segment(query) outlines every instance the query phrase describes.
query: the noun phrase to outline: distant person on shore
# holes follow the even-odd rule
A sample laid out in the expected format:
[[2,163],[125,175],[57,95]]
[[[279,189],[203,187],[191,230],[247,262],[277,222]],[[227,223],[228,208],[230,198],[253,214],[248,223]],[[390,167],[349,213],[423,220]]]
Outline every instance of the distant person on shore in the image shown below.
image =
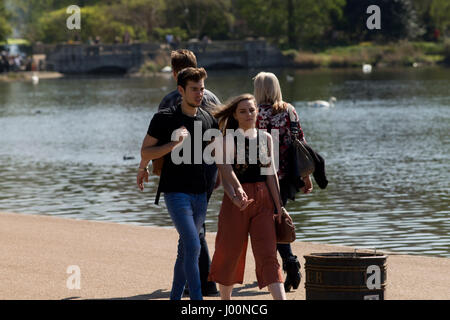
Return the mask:
[[[202,292],[204,296],[215,295],[218,293],[215,282],[207,282],[211,261],[207,243],[205,237],[206,231],[204,223],[203,225],[200,234],[201,251],[199,261],[200,273],[202,284]],[[197,67],[197,60],[195,55],[192,51],[185,49],[181,49],[171,52],[171,62],[173,77],[176,81],[179,72],[183,69],[189,67]],[[207,188],[207,201],[209,201],[215,186],[217,178],[217,168],[215,164],[210,165],[205,165]],[[220,103],[220,101],[215,94],[205,88],[200,107],[212,113]],[[177,105],[182,102],[182,97],[178,90],[176,89],[163,98],[157,110],[161,111]],[[148,179],[148,175],[144,178]],[[146,173],[141,173],[142,175]]]
[[[201,122],[201,135],[208,129],[218,128],[217,122],[211,114],[200,107],[204,92],[204,81],[207,76],[206,71],[202,68],[190,68],[184,69],[178,73],[177,81],[178,89],[182,97],[181,103],[175,105],[156,113],[151,121],[141,149],[141,161],[137,181],[140,189],[143,190],[144,172],[148,175],[147,163],[151,160],[164,157],[164,163],[161,174],[159,189],[163,192],[166,205],[177,232],[179,233],[178,252],[174,270],[174,274],[170,298],[172,300],[181,300],[187,281],[189,288],[189,295],[192,300],[203,300],[199,267],[200,244],[199,233],[205,221],[207,206],[207,188],[205,168],[204,163],[196,164],[194,157],[195,152],[191,153],[190,163],[175,164],[172,160],[171,153],[174,148],[190,135],[190,150],[196,150],[194,145],[195,137],[194,127],[196,122]],[[172,132],[178,132],[178,141],[172,141]],[[202,154],[207,144],[205,141],[202,145]]]
[[[223,149],[224,159],[232,159],[232,164],[218,165],[220,171],[225,192],[219,216],[215,248],[209,279],[218,282],[221,300],[230,300],[234,284],[243,282],[247,247],[249,233],[255,261],[258,285],[260,289],[267,286],[273,298],[277,300],[286,300],[281,269],[277,259],[276,235],[274,223],[280,223],[282,215],[288,215],[282,205],[275,165],[272,138],[267,132],[257,130],[256,125],[258,111],[254,97],[249,94],[244,94],[233,99],[218,111],[215,116],[219,121],[219,126],[224,135],[223,142]],[[237,186],[228,180],[226,176],[236,176],[239,182]],[[236,191],[242,188],[247,198],[241,199]],[[243,163],[238,161],[237,154],[242,154],[239,148],[243,148]],[[230,134],[226,132],[230,129],[238,134]],[[238,139],[243,140],[244,144],[239,145]],[[257,147],[252,151],[252,145]],[[252,154],[256,161],[252,161]],[[273,215],[276,208],[277,214]],[[231,170],[231,174],[225,173]]]
[[126,44],[130,44],[131,40],[130,33],[127,31],[126,30],[123,36],[123,43]]
[[0,72],[9,72],[10,68],[9,62],[8,55],[6,51],[2,51],[1,53],[0,62]]
[[[280,85],[276,76],[273,73],[261,72],[254,78],[254,94],[258,108],[258,114],[257,127],[260,129],[266,129],[270,133],[273,128],[279,131],[279,163],[278,176],[282,201],[282,205],[285,206],[288,199],[294,199],[295,194],[290,194],[289,181],[288,183],[289,153],[289,147],[292,142],[291,138],[291,134],[296,134],[299,140],[304,140],[304,135],[300,125],[299,118],[293,106],[283,101]],[[286,292],[289,292],[291,287],[297,289],[299,285],[301,277],[300,272],[300,264],[296,256],[292,253],[291,244],[277,244],[277,248],[283,261],[283,268],[287,275],[284,285]],[[302,178],[305,185],[303,189],[303,193],[310,193],[313,188],[310,175]],[[294,127],[296,132],[290,132]]]
[[165,36],[166,40],[167,46],[169,49],[173,49],[173,40],[174,38],[172,34],[168,34]]
[[202,52],[206,52],[208,44],[211,42],[210,38],[206,35],[204,35],[202,39]]
[[436,28],[435,29],[433,35],[435,41],[438,42],[440,38],[440,30]]

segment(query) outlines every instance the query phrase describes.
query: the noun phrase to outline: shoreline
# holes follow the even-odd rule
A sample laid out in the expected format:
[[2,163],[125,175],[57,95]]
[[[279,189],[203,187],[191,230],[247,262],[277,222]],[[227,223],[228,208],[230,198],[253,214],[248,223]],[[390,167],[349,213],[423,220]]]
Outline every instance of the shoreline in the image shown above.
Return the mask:
[[[0,73],[0,83],[25,82],[32,82],[32,77],[35,72],[41,80],[67,78],[72,76],[91,77],[102,76],[102,74],[89,74],[85,73],[81,74],[75,74],[67,75],[62,73],[51,71],[38,71],[34,72],[30,71],[21,71],[17,72]],[[349,66],[342,66],[342,65],[334,67],[328,66],[316,66],[312,67],[308,66],[301,66],[289,65],[291,66],[265,68],[268,69],[283,69],[287,68],[294,71],[303,71],[307,72],[324,71],[334,71],[339,72],[350,71],[360,71],[361,67],[353,65]],[[445,64],[419,64],[418,66],[394,65],[378,65],[375,70],[383,71],[390,70],[394,71],[399,70],[415,70],[417,71],[427,69],[449,69]],[[116,77],[133,78],[141,79],[150,78],[157,76],[170,78],[172,77],[171,73],[156,71],[149,71],[145,72],[139,71],[135,71],[123,74],[108,74],[108,76]],[[233,70],[235,69],[214,69],[214,71],[222,71]]]
[[40,80],[64,78],[64,74],[58,72],[48,71],[17,71],[19,72],[0,73],[0,82],[15,82],[20,81],[31,82],[33,74],[36,74],[39,78]]
[[[79,220],[49,216],[11,213],[0,213],[0,253],[2,257],[0,264],[0,299],[96,299],[167,300],[169,296],[178,235],[174,228],[128,225],[108,222]],[[392,300],[402,299],[411,300],[450,299],[450,258],[398,254],[384,251],[379,251],[387,254],[387,277],[385,299]],[[292,244],[294,254],[298,256],[301,264],[302,279],[298,289],[287,293],[287,300],[305,300],[305,282],[304,255],[323,252],[353,252],[355,248],[326,244],[301,242],[297,241]],[[251,300],[272,299],[266,288],[259,290],[257,286],[252,253],[248,246],[244,284],[235,286],[234,299]],[[68,289],[68,283],[71,276],[69,266],[78,266],[80,271],[80,289]],[[215,233],[207,233],[207,240],[211,257],[214,251]],[[205,300],[218,300],[220,297],[205,297]]]

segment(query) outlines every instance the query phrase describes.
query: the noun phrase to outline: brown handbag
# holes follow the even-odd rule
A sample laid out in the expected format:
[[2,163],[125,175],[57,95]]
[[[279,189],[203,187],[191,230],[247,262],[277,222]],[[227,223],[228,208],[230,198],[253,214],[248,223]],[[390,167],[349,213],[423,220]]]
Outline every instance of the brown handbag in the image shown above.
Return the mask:
[[292,220],[287,217],[288,216],[283,215],[281,219],[281,223],[278,223],[275,219],[275,227],[276,231],[277,243],[283,243],[285,244],[294,242],[296,240],[296,236],[295,227],[293,224]]

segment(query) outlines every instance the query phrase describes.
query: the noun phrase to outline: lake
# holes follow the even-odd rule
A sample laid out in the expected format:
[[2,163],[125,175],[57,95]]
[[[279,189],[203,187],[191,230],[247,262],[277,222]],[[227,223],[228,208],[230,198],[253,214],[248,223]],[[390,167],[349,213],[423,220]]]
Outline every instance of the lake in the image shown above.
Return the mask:
[[[358,70],[273,70],[280,78],[284,99],[296,106],[307,141],[325,158],[329,186],[322,191],[315,183],[313,193],[308,195],[298,194],[296,201],[288,203],[287,208],[295,221],[298,241],[320,242],[404,253],[450,257],[450,212],[449,208],[450,156],[450,69],[433,68],[375,70],[367,75]],[[0,211],[58,216],[70,218],[167,227],[172,227],[162,199],[161,207],[153,204],[158,178],[152,176],[143,193],[136,186],[136,173],[140,158],[140,148],[150,121],[162,97],[176,86],[170,75],[156,75],[148,78],[99,77],[72,77],[41,81],[37,86],[24,82],[0,83]],[[252,79],[259,70],[210,71],[205,85],[223,101],[234,95],[252,91]],[[207,231],[216,231],[217,217],[224,190],[218,189],[213,195],[207,213]],[[338,99],[334,108],[324,109],[308,107],[307,102],[316,99],[328,100],[332,95]],[[124,161],[124,156],[134,158]]]

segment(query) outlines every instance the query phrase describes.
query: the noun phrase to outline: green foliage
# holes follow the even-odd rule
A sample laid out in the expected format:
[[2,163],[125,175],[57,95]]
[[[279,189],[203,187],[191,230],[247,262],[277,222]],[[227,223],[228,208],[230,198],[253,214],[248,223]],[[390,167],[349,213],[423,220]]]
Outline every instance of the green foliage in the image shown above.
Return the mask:
[[433,0],[430,7],[430,14],[432,18],[433,21],[438,29],[444,32],[445,32],[449,31],[450,27],[450,1],[446,0]]
[[[362,41],[389,42],[404,39],[421,39],[432,40],[435,27],[439,29],[443,36],[450,28],[450,0],[444,0],[80,0],[76,1],[81,8],[81,31],[67,30],[66,25],[67,14],[65,10],[69,5],[74,4],[74,0],[0,0],[0,38],[11,31],[8,19],[20,36],[31,41],[64,42],[77,37],[84,41],[100,36],[103,42],[113,42],[116,37],[121,38],[127,31],[133,40],[142,41],[164,41],[165,35],[170,33],[184,40],[195,38],[201,39],[205,35],[214,40],[240,39],[264,37],[284,50],[289,48],[316,51],[331,46],[356,44]],[[366,23],[369,16],[366,12],[368,5],[378,5],[381,9],[382,30],[368,30]],[[13,13],[12,17],[4,18],[2,3],[8,3],[7,7]]]
[[91,6],[87,7],[81,8],[81,22],[82,26],[81,30],[70,30],[66,28],[66,20],[68,16],[65,8],[50,12],[49,14],[41,17],[38,22],[37,35],[38,39],[47,43],[57,43],[75,39],[78,34],[78,39],[85,42],[90,38],[95,38],[96,36],[100,36],[103,42],[113,42],[116,36],[122,35],[126,30],[133,34],[133,30],[125,24],[115,20],[106,12],[104,7],[100,6]]
[[165,12],[167,27],[173,27],[178,26],[187,30],[188,37],[200,39],[203,35],[207,35],[211,38],[223,38],[224,34],[229,36],[230,27],[233,23],[231,0],[166,0],[167,8]]
[[390,44],[379,44],[368,42],[364,42],[357,45],[351,45],[328,48],[320,53],[315,53],[293,50],[284,51],[283,54],[289,58],[294,66],[304,68],[314,68],[321,67],[338,68],[353,67],[360,68],[362,64],[367,63],[380,66],[411,66],[417,63],[420,65],[434,65],[444,59],[446,53],[449,64],[450,62],[450,39],[445,53],[444,45],[439,43],[417,42],[401,41]]
[[[348,0],[344,10],[344,16],[337,28],[345,33],[347,43],[353,43],[363,41],[369,41],[378,40],[379,42],[394,41],[402,39],[414,39],[421,35],[425,32],[419,24],[419,20],[411,0]],[[380,8],[381,18],[381,30],[369,30],[366,25],[367,20],[370,16],[367,12],[367,8],[371,5],[376,5]]]
[[445,40],[444,47],[444,63],[450,66],[450,38],[448,38]]
[[166,40],[166,35],[174,35],[172,36],[177,37],[181,40],[187,40],[188,38],[188,34],[186,30],[182,29],[179,27],[176,27],[172,28],[155,28],[154,31],[156,35],[155,38],[161,42],[165,42]]
[[5,8],[4,1],[0,0],[0,41],[2,41],[6,40],[9,35],[11,34],[12,30],[8,20],[10,18],[10,14]]
[[121,36],[125,31],[126,27],[130,28],[129,32],[135,40],[142,41],[147,41],[151,40],[155,28],[159,27],[164,23],[162,13],[165,9],[165,1],[161,0],[121,0],[114,4],[108,6],[106,5],[102,6],[105,16],[119,24],[122,25],[121,30],[117,35]]
[[39,36],[38,37],[39,32],[37,27],[39,19],[43,16],[48,14],[52,11],[60,8],[66,4],[67,4],[72,1],[66,0],[5,0],[13,13],[12,22],[15,28],[20,34],[24,38],[28,39],[32,42],[38,40]]
[[292,0],[282,1],[242,0],[235,1],[239,11],[239,17],[245,21],[243,31],[249,35],[256,37],[261,36],[275,40],[280,45],[285,48],[309,45],[313,45],[323,41],[325,36],[332,31],[333,27],[332,23],[334,19],[342,19],[342,9],[345,4],[345,0]]

